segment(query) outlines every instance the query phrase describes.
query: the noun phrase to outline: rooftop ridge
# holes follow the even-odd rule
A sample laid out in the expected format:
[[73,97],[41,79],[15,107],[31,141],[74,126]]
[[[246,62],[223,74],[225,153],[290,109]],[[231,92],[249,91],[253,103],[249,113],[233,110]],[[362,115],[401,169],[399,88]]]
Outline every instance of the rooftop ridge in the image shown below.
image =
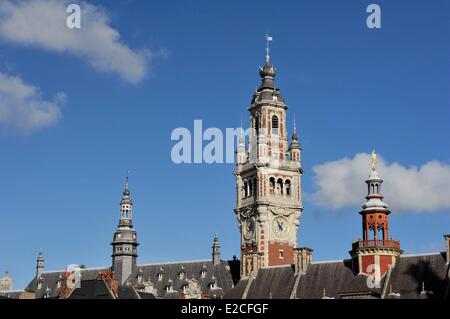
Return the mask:
[[409,254],[405,254],[400,256],[401,258],[416,257],[423,256],[440,255],[446,252],[428,252],[430,253],[425,253]]
[[[97,270],[108,269],[112,267],[89,267],[87,268],[82,268],[81,271],[93,270]],[[67,269],[64,269],[60,270],[56,270],[48,271],[44,271],[43,274],[49,274],[54,273],[65,272],[66,270]]]
[[152,263],[138,264],[137,267],[148,266],[160,265],[175,264],[184,264],[200,262],[212,262],[212,260],[210,259],[203,259],[201,260],[188,260],[182,261],[162,262]]
[[344,261],[348,261],[352,259],[339,259],[337,260],[329,260],[319,261],[311,262],[311,264],[317,264],[334,263],[343,263]]
[[291,269],[292,265],[290,264],[286,264],[282,265],[275,265],[271,266],[261,267],[261,269],[266,269],[281,268],[285,268],[290,267]]

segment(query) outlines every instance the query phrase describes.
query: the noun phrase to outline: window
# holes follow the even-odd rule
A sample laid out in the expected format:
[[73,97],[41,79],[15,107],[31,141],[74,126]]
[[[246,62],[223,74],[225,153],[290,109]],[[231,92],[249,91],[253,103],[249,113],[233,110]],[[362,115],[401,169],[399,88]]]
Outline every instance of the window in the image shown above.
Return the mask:
[[290,180],[286,180],[285,184],[286,190],[286,194],[287,196],[291,196],[291,184]]
[[284,259],[284,251],[283,250],[279,250],[279,259]]
[[277,181],[276,188],[276,194],[280,194],[283,195],[283,183],[282,179],[278,179]]
[[244,182],[244,198],[248,197],[248,186],[247,182]]
[[276,135],[280,134],[279,133],[279,122],[278,117],[274,115],[273,117],[272,115],[272,133]]
[[272,176],[269,181],[269,192],[270,194],[274,194],[275,188],[275,180]]

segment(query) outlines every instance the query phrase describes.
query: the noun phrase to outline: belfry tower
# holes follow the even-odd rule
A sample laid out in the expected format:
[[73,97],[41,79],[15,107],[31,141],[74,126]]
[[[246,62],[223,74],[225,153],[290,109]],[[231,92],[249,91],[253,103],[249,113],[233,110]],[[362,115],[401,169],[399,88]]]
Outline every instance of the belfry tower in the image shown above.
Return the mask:
[[369,177],[366,181],[368,188],[368,194],[366,197],[366,203],[362,206],[363,210],[359,213],[362,215],[362,236],[363,240],[353,242],[352,249],[349,254],[352,256],[354,270],[358,273],[372,274],[378,272],[380,279],[387,271],[390,265],[394,267],[397,257],[401,256],[400,242],[389,238],[389,225],[388,218],[390,211],[387,204],[383,202],[384,197],[381,194],[381,185],[383,181],[378,175],[376,170],[377,156],[374,151],[372,154],[372,167]]
[[111,244],[113,246],[112,261],[112,268],[120,284],[124,284],[127,279],[136,269],[137,249],[138,244],[136,232],[133,227],[132,218],[132,208],[133,206],[128,185],[128,176],[127,176],[122,198],[120,202],[120,217],[118,226],[115,232],[113,240]]
[[286,124],[286,113],[287,107],[283,97],[273,81],[277,72],[271,62],[269,44],[273,38],[266,36],[267,42],[265,64],[260,70],[261,84],[254,94],[249,108],[250,122],[249,143],[247,148],[241,134],[236,152],[237,165],[235,169],[237,197],[236,207],[235,211],[241,235],[241,277],[247,277],[255,274],[259,268],[287,264],[294,264],[294,250],[297,244],[297,236],[300,216],[302,211],[301,192],[301,149],[295,129],[289,146]]

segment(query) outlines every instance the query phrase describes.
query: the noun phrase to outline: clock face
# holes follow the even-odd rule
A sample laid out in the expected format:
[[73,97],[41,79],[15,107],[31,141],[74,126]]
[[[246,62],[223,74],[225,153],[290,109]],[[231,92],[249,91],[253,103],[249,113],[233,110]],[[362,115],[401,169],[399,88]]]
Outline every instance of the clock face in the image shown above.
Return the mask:
[[246,240],[252,239],[255,231],[255,222],[254,218],[249,218],[245,220],[243,224],[243,235]]
[[274,234],[278,237],[287,237],[287,236],[289,233],[289,223],[287,219],[283,217],[278,217],[273,220],[272,227]]

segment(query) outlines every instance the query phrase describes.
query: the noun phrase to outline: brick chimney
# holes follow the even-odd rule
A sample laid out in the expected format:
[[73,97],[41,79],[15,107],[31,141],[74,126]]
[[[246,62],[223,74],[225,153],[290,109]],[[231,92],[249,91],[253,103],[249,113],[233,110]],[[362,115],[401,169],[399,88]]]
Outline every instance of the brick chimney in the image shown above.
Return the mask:
[[311,263],[312,261],[312,254],[313,250],[309,248],[305,247],[300,247],[302,248],[296,248],[294,254],[294,258],[295,272],[296,274],[301,273],[306,273],[307,269]]

